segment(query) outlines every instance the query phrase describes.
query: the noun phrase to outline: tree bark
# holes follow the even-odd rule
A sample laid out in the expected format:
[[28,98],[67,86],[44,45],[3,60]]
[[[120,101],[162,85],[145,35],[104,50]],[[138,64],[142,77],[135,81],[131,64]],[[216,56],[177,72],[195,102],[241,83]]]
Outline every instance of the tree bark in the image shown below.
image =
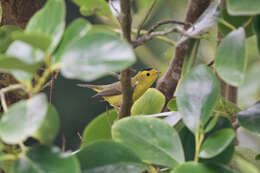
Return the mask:
[[[157,85],[157,89],[159,89],[166,97],[166,105],[171,98],[173,98],[178,82],[181,76],[182,68],[184,60],[185,55],[188,49],[190,42],[189,40],[176,47],[175,53],[169,65],[167,72],[158,80]],[[190,0],[188,6],[185,21],[187,23],[194,23],[199,17],[207,8],[212,0]],[[186,26],[184,26],[184,29],[186,30],[189,28]]]

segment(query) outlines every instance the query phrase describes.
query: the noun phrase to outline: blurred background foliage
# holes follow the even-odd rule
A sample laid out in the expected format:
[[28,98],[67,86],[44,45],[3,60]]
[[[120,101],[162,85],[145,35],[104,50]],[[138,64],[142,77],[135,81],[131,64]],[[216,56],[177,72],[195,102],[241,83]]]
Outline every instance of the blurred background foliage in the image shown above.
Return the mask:
[[[91,89],[77,87],[77,84],[82,82],[75,80],[68,80],[59,75],[55,83],[53,99],[53,103],[57,109],[61,117],[61,127],[59,135],[56,140],[56,144],[60,146],[64,146],[68,149],[76,149],[80,144],[80,138],[77,133],[81,134],[85,127],[92,119],[106,110],[106,103],[101,102],[97,99],[92,99],[91,96],[95,94]],[[247,38],[246,50],[248,59],[248,66],[246,72],[246,77],[243,84],[239,89],[238,103],[241,108],[244,108],[255,103],[258,100],[260,100],[260,82],[259,78],[260,70],[260,59],[257,48],[256,39],[254,36]],[[145,46],[140,46],[135,50],[138,58],[137,63],[132,67],[138,70],[147,67],[154,67],[163,73],[167,70],[168,64],[174,53],[173,47],[168,44],[157,39],[153,39],[145,44]],[[186,9],[188,0],[177,1],[175,0],[164,0],[158,2],[152,12],[152,14],[144,27],[146,29],[150,27],[154,22],[164,19],[172,19],[184,21]],[[208,63],[214,59],[217,43],[217,28],[210,30],[205,39],[202,40],[199,52],[199,62]],[[136,1],[134,5],[133,14],[133,28],[136,28],[142,19],[148,7],[146,1]],[[76,18],[82,16],[78,7],[70,0],[66,0],[67,8],[67,25]],[[110,83],[116,80],[115,78],[108,76],[91,83],[94,84],[103,84]],[[101,19],[94,16],[86,17],[91,23],[96,24],[102,23]],[[171,40],[177,41],[178,35],[173,33],[168,35]],[[44,92],[49,93],[48,87]],[[167,27],[167,25],[160,28]]]

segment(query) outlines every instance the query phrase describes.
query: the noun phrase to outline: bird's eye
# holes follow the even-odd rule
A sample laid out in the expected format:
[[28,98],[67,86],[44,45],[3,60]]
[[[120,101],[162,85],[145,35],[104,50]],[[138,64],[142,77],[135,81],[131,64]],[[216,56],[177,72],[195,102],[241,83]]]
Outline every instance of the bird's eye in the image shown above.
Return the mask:
[[150,73],[146,73],[146,76],[150,76]]

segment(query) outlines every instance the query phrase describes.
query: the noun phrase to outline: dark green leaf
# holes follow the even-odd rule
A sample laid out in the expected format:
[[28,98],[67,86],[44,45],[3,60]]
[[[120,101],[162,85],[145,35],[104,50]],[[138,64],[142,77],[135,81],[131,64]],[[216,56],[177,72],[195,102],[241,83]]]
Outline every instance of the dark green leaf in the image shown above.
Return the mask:
[[215,58],[216,70],[219,76],[226,82],[234,86],[239,86],[242,82],[244,78],[246,65],[245,44],[245,34],[244,29],[240,27],[240,28],[231,32],[223,39],[222,40],[217,49]]
[[92,25],[86,20],[82,18],[79,18],[72,22],[65,31],[62,39],[60,45],[55,53],[55,56],[54,63],[60,62],[59,61],[63,53],[65,52],[69,45],[77,41],[86,35],[86,34],[92,27]]
[[260,54],[260,15],[258,15],[254,18],[253,23],[253,28],[256,35],[257,41],[258,51]]
[[112,127],[112,136],[114,140],[119,142],[123,144],[131,149],[143,160],[150,163],[167,166],[172,168],[180,163],[184,162],[184,155],[181,142],[177,132],[170,126],[162,120],[154,118],[150,118],[138,116],[136,117],[125,118],[115,123]]
[[9,25],[5,25],[1,27],[0,28],[0,53],[4,53],[12,42],[13,40],[12,36],[11,36],[14,31],[22,30],[20,28],[15,26]]
[[65,26],[65,12],[66,14],[65,8],[65,4],[64,0],[48,0],[45,4],[43,8],[36,13],[30,20],[26,27],[25,33],[35,33],[46,34],[44,35],[49,36],[52,38],[52,42],[48,50],[48,53],[52,53],[55,49],[59,42],[63,34],[63,33]]
[[255,156],[255,160],[260,160],[260,153]]
[[[235,16],[229,15],[226,9],[223,9],[221,15],[221,19],[225,20],[227,22],[233,26],[237,28],[241,26],[244,27],[246,33],[246,37],[249,37],[253,35],[253,28],[252,26],[253,22],[253,17],[251,16]],[[219,30],[224,36],[231,32],[233,30],[228,27],[220,22],[218,25]]]
[[194,160],[195,150],[195,138],[193,134],[188,128],[184,126],[179,132],[179,135],[181,139],[182,145],[183,143],[183,148],[185,156],[186,161],[189,161]]
[[125,41],[120,38],[120,36],[116,36],[104,33],[95,33],[91,34],[88,34],[82,38],[77,41],[72,43],[67,49],[62,56],[61,61],[63,64],[61,71],[62,75],[67,78],[74,79],[78,79],[87,81],[91,81],[101,77],[111,72],[116,72],[126,68],[131,65],[135,62],[135,56],[133,51],[129,45]]
[[122,144],[111,141],[100,141],[98,142],[92,143],[92,144],[84,148],[78,153],[77,154],[77,158],[78,156],[80,162],[82,171],[85,173],[141,173],[146,169],[146,165],[135,155],[135,153],[123,145]]
[[54,106],[50,104],[48,104],[48,108],[47,113],[42,123],[39,128],[33,135],[34,138],[38,139],[41,143],[46,144],[51,144],[51,143],[55,138],[59,130],[59,117],[57,112]]
[[177,92],[177,103],[179,111],[186,126],[195,134],[199,129],[200,124],[205,125],[209,119],[214,108],[219,94],[219,89],[218,82],[216,78],[209,68],[203,65],[199,65],[191,70],[183,79],[181,83]]
[[20,101],[11,106],[4,114],[0,121],[0,136],[2,140],[6,143],[11,144],[17,144],[22,142],[28,137],[35,133],[42,123],[46,114],[47,110],[47,100],[45,95],[43,94],[34,95],[31,99]]
[[108,112],[105,112],[98,116],[88,124],[83,133],[82,145],[81,145],[82,147],[98,140],[105,139],[112,139],[111,132],[111,127],[117,117],[117,114],[115,110],[111,110],[107,113]]
[[[200,35],[205,32],[212,27],[217,23],[217,19],[220,14],[218,7],[219,6],[220,0],[215,0],[203,13],[192,27],[191,27],[186,31],[185,32],[186,35],[195,37],[199,35]],[[186,36],[183,36],[178,42],[177,44],[181,44],[182,43],[188,39],[190,38]]]
[[259,160],[255,160],[255,155],[257,154],[253,151],[247,148],[241,147],[236,147],[236,151],[234,155],[230,164],[234,170],[240,171],[238,172],[241,173],[259,173],[260,171],[260,162]]
[[253,132],[260,134],[260,125],[259,127],[260,121],[260,102],[259,102],[252,106],[251,106],[247,109],[238,113],[238,120],[240,125],[246,129]]
[[177,102],[176,98],[174,98],[170,100],[167,105],[168,109],[172,111],[178,111]]
[[14,173],[80,173],[80,166],[75,156],[74,156],[69,153],[62,153],[59,148],[53,147],[52,148],[45,146],[38,146],[31,148],[26,154],[26,155],[17,160],[15,165],[15,169]]
[[32,46],[33,47],[41,49],[41,50],[46,52],[50,45],[52,40],[51,37],[43,34],[37,33],[33,33],[17,32],[13,32],[12,34],[12,38],[15,40],[19,40],[28,44]]
[[112,14],[108,4],[105,0],[97,0],[93,1],[89,0],[73,0],[79,7],[80,5],[80,10],[81,14],[85,16],[89,16],[95,14],[101,15],[104,16],[112,16]]
[[131,115],[144,115],[155,114],[160,113],[165,103],[165,96],[158,90],[154,88],[149,88],[133,105],[131,109]]
[[227,9],[229,13],[229,14],[234,15],[253,15],[260,14],[260,1],[258,0],[227,0]]
[[203,143],[201,147],[199,157],[204,158],[211,158],[219,154],[225,150],[233,140],[235,137],[235,132],[230,128],[225,128],[227,129],[222,129],[215,132],[208,136],[208,137]]
[[193,162],[187,162],[181,165],[171,172],[172,173],[235,173],[235,172],[224,167],[219,165],[209,164]]

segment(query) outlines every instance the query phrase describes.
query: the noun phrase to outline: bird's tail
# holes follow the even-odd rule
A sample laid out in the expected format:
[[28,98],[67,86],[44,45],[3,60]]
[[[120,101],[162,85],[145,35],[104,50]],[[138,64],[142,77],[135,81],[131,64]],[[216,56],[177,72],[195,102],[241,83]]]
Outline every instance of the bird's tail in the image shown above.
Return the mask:
[[76,84],[80,87],[85,87],[90,88],[98,92],[102,90],[104,88],[102,86],[98,85],[82,84]]

